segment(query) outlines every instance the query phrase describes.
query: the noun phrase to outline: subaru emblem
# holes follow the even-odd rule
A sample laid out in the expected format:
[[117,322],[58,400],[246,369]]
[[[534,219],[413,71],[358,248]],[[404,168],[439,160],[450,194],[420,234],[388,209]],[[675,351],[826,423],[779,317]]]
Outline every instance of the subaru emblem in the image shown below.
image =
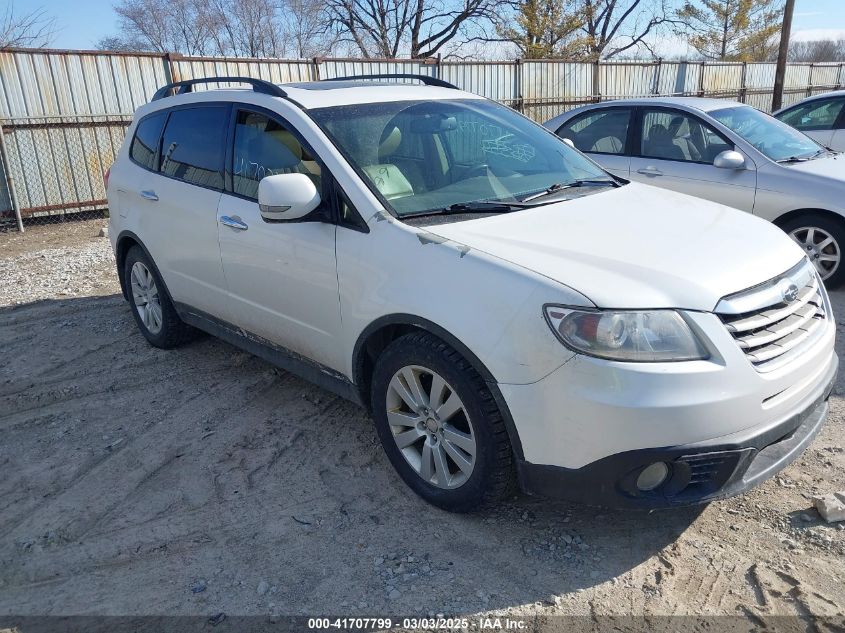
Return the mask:
[[790,303],[796,300],[798,295],[798,287],[794,283],[790,283],[790,285],[782,291],[782,298],[785,303]]

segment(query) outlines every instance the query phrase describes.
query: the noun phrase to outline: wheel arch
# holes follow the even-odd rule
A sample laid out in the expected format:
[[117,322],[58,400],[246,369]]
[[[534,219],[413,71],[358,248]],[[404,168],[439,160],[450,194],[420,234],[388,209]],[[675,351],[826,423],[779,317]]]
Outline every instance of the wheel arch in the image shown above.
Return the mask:
[[406,334],[414,332],[426,332],[437,337],[461,354],[486,383],[497,404],[505,422],[512,448],[517,459],[522,460],[524,456],[518,433],[506,402],[492,373],[469,347],[443,327],[425,318],[406,313],[396,313],[380,317],[368,325],[359,336],[353,349],[352,370],[354,383],[366,408],[371,412],[370,389],[372,374],[378,357],[391,342]]
[[822,208],[801,208],[789,211],[779,216],[772,221],[777,227],[782,228],[784,224],[799,217],[806,215],[819,215],[830,219],[840,224],[845,230],[845,218],[842,214]]
[[125,300],[129,301],[129,292],[125,276],[125,259],[130,249],[134,246],[138,246],[146,255],[155,270],[155,272],[162,281],[163,289],[167,296],[172,301],[172,297],[152,255],[138,236],[129,230],[124,230],[118,236],[116,243],[116,251],[115,256],[119,281],[122,293]]

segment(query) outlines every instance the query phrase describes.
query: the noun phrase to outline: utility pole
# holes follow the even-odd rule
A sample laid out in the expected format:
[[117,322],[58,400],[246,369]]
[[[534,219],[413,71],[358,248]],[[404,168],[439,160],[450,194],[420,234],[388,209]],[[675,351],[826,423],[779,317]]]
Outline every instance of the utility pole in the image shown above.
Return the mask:
[[781,33],[775,77],[772,104],[772,110],[773,112],[781,108],[782,102],[786,67],[789,45],[794,7],[795,0],[786,0],[784,8],[784,12]]

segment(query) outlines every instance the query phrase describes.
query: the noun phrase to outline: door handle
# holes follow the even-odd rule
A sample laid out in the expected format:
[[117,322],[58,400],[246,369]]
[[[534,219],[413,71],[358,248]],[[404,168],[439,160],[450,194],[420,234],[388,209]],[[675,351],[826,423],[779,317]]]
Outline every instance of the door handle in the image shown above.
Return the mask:
[[154,191],[150,190],[142,190],[139,194],[143,199],[151,201],[158,201],[159,199],[157,195]]
[[662,176],[663,172],[656,168],[651,166],[646,167],[637,170],[637,173],[650,176]]
[[232,217],[228,216],[220,216],[219,221],[222,225],[238,230],[247,230],[249,226],[236,216]]

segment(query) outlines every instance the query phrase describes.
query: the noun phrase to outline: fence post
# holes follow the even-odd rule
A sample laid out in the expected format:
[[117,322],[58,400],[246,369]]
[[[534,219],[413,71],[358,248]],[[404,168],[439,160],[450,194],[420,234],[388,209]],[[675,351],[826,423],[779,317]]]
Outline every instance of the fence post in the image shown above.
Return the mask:
[[4,174],[12,208],[15,214],[18,229],[22,234],[25,230],[22,221],[21,213],[15,190],[13,176],[11,172],[11,166],[8,160],[8,156],[5,141],[5,137],[2,124],[0,124],[0,161]]
[[841,89],[842,83],[842,81],[843,63],[840,63],[838,69],[836,88],[837,90]]
[[702,61],[700,64],[700,71],[698,81],[698,96],[701,97],[705,96],[704,83],[704,77],[706,65],[706,62]]
[[314,71],[314,80],[319,81],[321,78],[320,73],[321,57],[315,56],[312,60]]
[[593,63],[592,82],[593,102],[601,102],[602,92],[600,59],[597,58]]
[[517,58],[515,61],[515,70],[516,96],[515,109],[524,115],[524,102],[522,89],[523,83],[523,73],[522,58]]
[[739,94],[739,99],[741,103],[746,103],[747,87],[747,62],[742,62],[741,78],[741,82]]
[[163,59],[166,65],[164,66],[167,83],[173,83],[178,80],[174,71],[173,60],[174,56],[176,56],[179,54],[168,52],[163,55]]
[[813,92],[813,80],[814,70],[815,66],[814,63],[810,63],[809,70],[809,74],[808,85],[805,96],[808,97],[812,96]]
[[652,91],[652,95],[656,96],[660,94],[660,88],[659,90],[660,83],[662,63],[662,58],[658,58],[656,62],[655,74],[654,77]]

